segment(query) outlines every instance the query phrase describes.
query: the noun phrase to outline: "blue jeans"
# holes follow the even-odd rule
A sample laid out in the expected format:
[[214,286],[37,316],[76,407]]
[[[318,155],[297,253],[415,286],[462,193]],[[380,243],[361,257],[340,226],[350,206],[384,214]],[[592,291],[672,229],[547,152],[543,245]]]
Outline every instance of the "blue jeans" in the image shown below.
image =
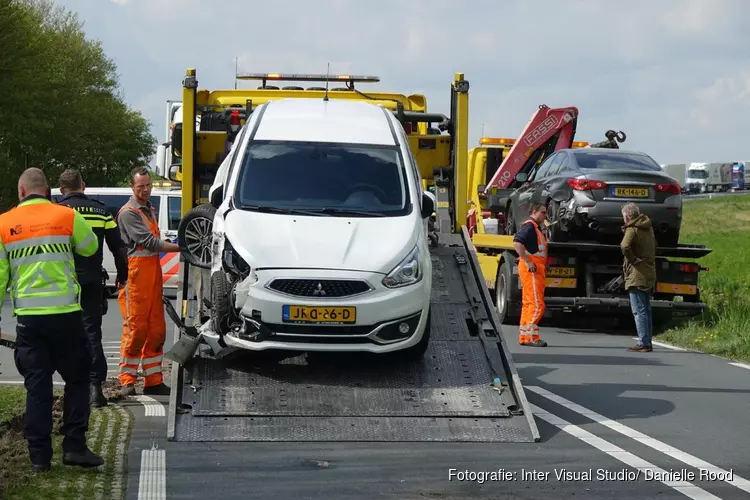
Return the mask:
[[653,322],[649,291],[643,291],[636,289],[630,289],[629,292],[631,307],[634,316],[638,337],[638,347],[652,347],[652,328]]

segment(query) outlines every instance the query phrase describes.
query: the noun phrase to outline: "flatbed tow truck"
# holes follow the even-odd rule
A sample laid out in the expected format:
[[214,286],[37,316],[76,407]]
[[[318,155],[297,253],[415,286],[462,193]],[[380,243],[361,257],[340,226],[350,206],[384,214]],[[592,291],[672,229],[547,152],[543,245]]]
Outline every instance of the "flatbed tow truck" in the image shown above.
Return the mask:
[[[574,142],[578,113],[576,107],[552,108],[541,104],[518,138],[481,138],[479,146],[469,151],[469,184],[467,194],[471,207],[466,213],[466,220],[487,287],[493,297],[502,324],[518,324],[521,311],[521,284],[518,278],[517,255],[513,246],[512,226],[522,223],[522,214],[517,214],[517,222],[510,214],[508,195],[523,183],[515,179],[518,173],[528,174],[555,151],[570,148],[617,148],[626,138],[625,133],[610,130],[605,133],[606,140],[598,143]],[[572,313],[604,315],[617,320],[632,321],[629,297],[622,285],[622,252],[619,245],[601,243],[596,241],[550,241],[545,296],[546,318]],[[675,317],[692,317],[704,311],[707,305],[701,301],[698,283],[699,273],[708,269],[695,262],[712,251],[703,245],[679,244],[675,246],[657,248],[657,282],[651,302],[656,323],[666,322]],[[550,215],[560,204],[550,199],[540,201],[546,204]],[[574,216],[569,209],[567,216]]]
[[[380,81],[377,77],[266,74],[238,75],[238,79],[262,80],[259,89],[199,90],[195,69],[188,69],[183,84],[183,122],[175,133],[182,162],[171,171],[169,177],[182,183],[182,216],[180,243],[183,247],[177,313],[165,298],[165,305],[176,326],[173,347],[167,357],[173,360],[167,439],[177,441],[443,441],[466,442],[537,442],[540,436],[516,368],[501,333],[501,327],[467,228],[461,222],[469,206],[467,168],[469,83],[461,73],[455,75],[450,87],[450,116],[427,112],[425,96],[358,90],[354,83]],[[200,250],[210,243],[211,211],[208,189],[236,134],[253,110],[269,100],[291,97],[322,99],[327,95],[331,99],[357,99],[379,104],[396,114],[408,134],[411,148],[421,171],[424,187],[434,186],[437,204],[432,236],[433,281],[431,343],[422,360],[403,364],[380,361],[372,365],[341,366],[333,362],[315,363],[315,357],[298,352],[280,362],[249,359],[251,355],[233,360],[226,348],[216,352],[200,339],[200,327],[208,318],[206,301],[207,263]],[[326,87],[271,87],[268,81],[325,81]],[[339,82],[347,86],[327,90],[329,82]]]

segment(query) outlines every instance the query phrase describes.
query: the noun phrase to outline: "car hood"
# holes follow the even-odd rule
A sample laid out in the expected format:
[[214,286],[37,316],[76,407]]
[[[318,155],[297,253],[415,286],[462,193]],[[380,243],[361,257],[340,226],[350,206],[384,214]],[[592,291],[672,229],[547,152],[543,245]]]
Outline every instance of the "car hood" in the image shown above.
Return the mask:
[[417,242],[424,225],[415,222],[414,216],[357,218],[326,216],[303,216],[261,213],[241,210],[232,210],[225,215],[224,226],[226,238],[248,264],[254,268],[277,268],[336,269],[382,273],[387,274],[401,261]]

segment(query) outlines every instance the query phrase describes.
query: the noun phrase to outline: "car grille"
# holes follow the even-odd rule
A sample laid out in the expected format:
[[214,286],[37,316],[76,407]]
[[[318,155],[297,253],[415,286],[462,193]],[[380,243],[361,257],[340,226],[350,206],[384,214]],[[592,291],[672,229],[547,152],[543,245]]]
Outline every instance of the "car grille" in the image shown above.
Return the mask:
[[357,280],[332,280],[300,279],[275,279],[267,287],[271,289],[289,295],[303,297],[326,298],[333,298],[346,297],[361,294],[370,290],[370,286],[366,282]]

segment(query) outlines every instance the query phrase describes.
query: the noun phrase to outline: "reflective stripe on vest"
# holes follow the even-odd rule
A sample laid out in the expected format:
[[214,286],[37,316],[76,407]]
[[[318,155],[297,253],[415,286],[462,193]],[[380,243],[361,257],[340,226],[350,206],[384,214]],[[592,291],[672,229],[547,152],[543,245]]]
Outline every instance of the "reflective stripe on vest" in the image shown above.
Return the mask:
[[[75,270],[73,236],[75,229],[75,212],[67,208],[59,207],[48,202],[31,202],[19,206],[3,215],[2,225],[3,246],[10,279],[10,298],[15,314],[50,314],[70,312],[80,310],[80,287],[77,282]],[[75,248],[84,248],[92,243],[93,234]],[[23,224],[17,224],[13,221],[24,220]]]
[[532,224],[535,230],[537,236],[538,250],[536,253],[531,253],[527,252],[529,256],[542,257],[546,259],[547,255],[547,240],[543,233],[539,228],[538,224],[533,220],[529,219],[522,224]]

